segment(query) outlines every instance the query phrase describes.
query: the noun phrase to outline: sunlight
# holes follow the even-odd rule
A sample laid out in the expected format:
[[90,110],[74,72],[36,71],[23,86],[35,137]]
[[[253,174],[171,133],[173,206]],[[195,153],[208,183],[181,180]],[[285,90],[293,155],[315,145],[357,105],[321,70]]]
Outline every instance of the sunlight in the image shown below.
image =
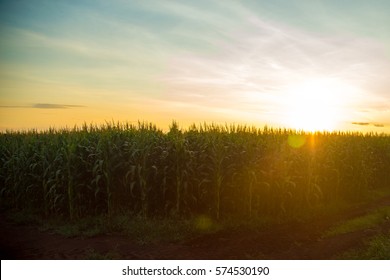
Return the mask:
[[337,129],[347,113],[345,109],[348,103],[348,96],[351,91],[351,86],[336,79],[322,78],[308,80],[290,89],[288,92],[286,107],[286,122],[288,126],[297,129],[302,129],[308,131],[321,131],[325,130],[330,131]]

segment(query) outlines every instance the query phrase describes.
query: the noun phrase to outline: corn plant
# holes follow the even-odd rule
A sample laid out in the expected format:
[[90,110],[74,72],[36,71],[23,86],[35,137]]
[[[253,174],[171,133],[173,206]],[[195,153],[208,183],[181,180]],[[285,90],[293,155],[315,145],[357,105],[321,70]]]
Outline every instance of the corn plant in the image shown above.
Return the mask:
[[320,205],[325,206],[339,200],[354,202],[362,200],[372,189],[390,188],[390,136],[382,134],[365,134],[341,132],[307,133],[302,131],[268,128],[260,129],[248,126],[207,124],[193,125],[186,130],[180,129],[177,123],[173,122],[168,132],[164,132],[151,123],[126,124],[110,123],[100,126],[89,125],[61,130],[4,132],[0,134],[0,195],[1,209],[25,209],[38,212],[45,216],[63,216],[73,220],[92,215],[106,215],[110,217],[118,213],[125,213],[146,218],[161,217],[192,217],[204,215],[218,219],[231,218],[286,217],[300,215]]

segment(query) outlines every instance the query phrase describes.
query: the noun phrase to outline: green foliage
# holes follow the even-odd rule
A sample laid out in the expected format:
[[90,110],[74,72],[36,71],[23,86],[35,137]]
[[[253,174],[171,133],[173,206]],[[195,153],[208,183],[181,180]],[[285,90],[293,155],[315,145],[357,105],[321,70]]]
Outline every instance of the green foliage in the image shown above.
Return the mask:
[[340,256],[340,259],[366,260],[390,260],[390,232],[377,235],[373,238],[364,244],[363,248],[350,250],[351,251],[346,252]]
[[106,215],[109,219],[117,214],[126,213],[144,218],[178,217],[193,218],[203,215],[216,220],[228,218],[255,218],[269,216],[281,218],[293,217],[338,200],[360,201],[371,190],[390,187],[390,136],[371,134],[365,135],[339,132],[312,134],[298,131],[266,128],[262,129],[244,126],[205,124],[182,130],[175,121],[166,134],[153,124],[141,123],[134,125],[109,123],[100,127],[88,125],[70,130],[57,130],[0,133],[0,196],[1,208],[40,212],[43,216],[61,217],[76,220],[90,216]]
[[328,231],[325,236],[334,236],[340,234],[348,233],[366,229],[374,227],[379,225],[385,222],[389,219],[390,215],[390,207],[383,207],[378,209],[374,212],[346,221],[341,224],[336,226]]

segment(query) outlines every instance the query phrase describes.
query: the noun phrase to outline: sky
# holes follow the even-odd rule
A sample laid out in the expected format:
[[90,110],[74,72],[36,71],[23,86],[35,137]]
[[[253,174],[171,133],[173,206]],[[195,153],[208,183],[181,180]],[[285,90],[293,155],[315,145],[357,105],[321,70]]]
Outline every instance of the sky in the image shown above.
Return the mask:
[[152,122],[164,129],[174,120],[184,127],[194,123],[230,123],[282,127],[310,130],[338,130],[369,131],[390,133],[390,27],[390,1],[303,0],[193,1],[150,0],[138,1],[114,0],[110,1],[90,0],[59,1],[43,0],[0,0],[0,131],[26,129],[39,129],[69,127],[86,123],[97,124],[114,121],[133,123],[140,121]]

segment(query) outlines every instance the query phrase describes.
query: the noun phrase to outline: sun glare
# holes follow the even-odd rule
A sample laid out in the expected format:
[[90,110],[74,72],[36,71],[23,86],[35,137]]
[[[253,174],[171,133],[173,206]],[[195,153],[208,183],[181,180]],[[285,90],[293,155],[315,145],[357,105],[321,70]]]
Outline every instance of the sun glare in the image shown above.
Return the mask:
[[336,79],[325,79],[321,78],[308,80],[290,89],[288,93],[287,102],[287,110],[286,121],[289,126],[296,129],[302,129],[308,131],[321,131],[325,130],[329,131],[337,129],[339,125],[345,117],[346,112],[343,110],[348,100],[347,96],[350,91],[350,87],[346,84]]

